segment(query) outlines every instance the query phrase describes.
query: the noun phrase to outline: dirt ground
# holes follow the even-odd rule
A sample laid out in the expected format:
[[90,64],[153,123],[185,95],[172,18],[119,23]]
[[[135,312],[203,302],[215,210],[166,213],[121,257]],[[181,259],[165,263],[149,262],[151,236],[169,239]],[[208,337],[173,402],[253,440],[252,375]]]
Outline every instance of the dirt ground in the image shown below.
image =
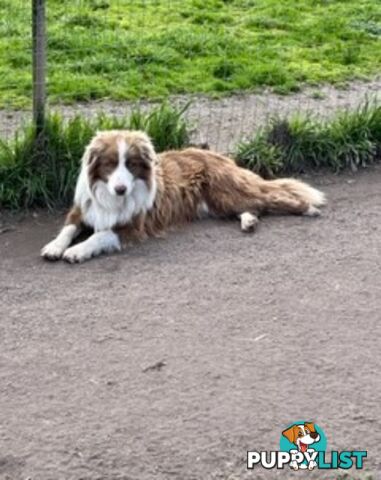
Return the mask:
[[[183,105],[192,100],[186,115],[193,129],[192,141],[196,143],[207,142],[214,149],[224,152],[233,152],[239,141],[251,135],[270,118],[276,116],[286,117],[297,114],[307,114],[322,117],[326,117],[338,110],[349,109],[354,109],[367,99],[381,100],[381,77],[365,82],[357,81],[346,84],[343,88],[336,88],[329,85],[304,88],[300,93],[284,96],[275,94],[268,91],[255,94],[239,94],[221,99],[211,99],[204,96],[179,96],[171,98],[171,104]],[[154,104],[143,101],[139,103],[104,101],[70,105],[52,106],[50,110],[59,112],[66,118],[72,117],[76,114],[80,114],[90,118],[101,112],[118,117],[123,117],[138,105],[144,110],[149,110]],[[11,136],[20,125],[31,117],[30,113],[23,111],[0,110],[0,136]]]
[[281,432],[287,424],[302,419],[314,421],[326,431],[329,450],[368,450],[367,470],[376,479],[381,478],[379,443],[381,439],[380,322],[381,300],[380,265],[381,211],[381,168],[352,176],[333,176],[311,179],[327,193],[330,201],[321,218],[265,217],[254,235],[241,234],[237,222],[201,221],[168,235],[130,248],[122,254],[99,258],[83,265],[49,264],[38,257],[40,247],[54,235],[62,219],[39,213],[17,220],[2,217],[0,240],[0,480],[230,480],[304,477],[337,479],[337,474],[246,471],[246,450],[278,450]]

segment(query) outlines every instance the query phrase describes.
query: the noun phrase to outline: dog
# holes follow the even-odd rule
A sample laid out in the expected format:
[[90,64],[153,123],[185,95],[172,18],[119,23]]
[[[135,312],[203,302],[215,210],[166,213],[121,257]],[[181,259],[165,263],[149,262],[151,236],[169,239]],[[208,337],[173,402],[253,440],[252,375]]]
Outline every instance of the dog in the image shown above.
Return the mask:
[[[70,263],[79,263],[103,253],[118,251],[131,239],[143,239],[149,236],[160,236],[172,227],[191,221],[206,214],[221,217],[234,217],[239,218],[242,232],[252,232],[258,223],[258,217],[265,213],[283,213],[313,216],[320,215],[319,207],[325,203],[325,197],[322,192],[296,179],[266,180],[246,169],[239,167],[232,159],[208,150],[193,148],[157,154],[149,137],[142,131],[113,130],[98,132],[85,149],[74,195],[74,203],[66,218],[65,224],[57,237],[41,250],[42,258],[52,261],[62,259]],[[72,245],[73,241],[85,226],[93,229],[93,234],[83,242]]]
[[[298,450],[291,450],[290,453],[294,453],[298,451],[303,453],[307,452],[312,454],[315,450],[308,447],[314,443],[319,442],[320,436],[316,431],[314,423],[305,422],[304,424],[297,424],[293,425],[281,433],[289,440],[289,441],[297,446]],[[317,465],[317,461],[311,460],[308,465],[304,464],[299,464],[295,461],[290,463],[290,467],[295,470],[308,468],[309,470],[313,470]]]

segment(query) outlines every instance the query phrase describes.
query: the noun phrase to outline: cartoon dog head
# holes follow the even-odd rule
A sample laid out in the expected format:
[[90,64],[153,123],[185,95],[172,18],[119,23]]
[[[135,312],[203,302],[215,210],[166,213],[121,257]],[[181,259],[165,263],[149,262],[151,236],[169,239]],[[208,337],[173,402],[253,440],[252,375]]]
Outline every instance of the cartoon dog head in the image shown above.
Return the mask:
[[281,433],[289,440],[289,441],[297,446],[299,451],[306,452],[310,445],[314,443],[319,442],[320,436],[316,431],[314,423],[305,422],[304,424],[295,424],[290,427]]

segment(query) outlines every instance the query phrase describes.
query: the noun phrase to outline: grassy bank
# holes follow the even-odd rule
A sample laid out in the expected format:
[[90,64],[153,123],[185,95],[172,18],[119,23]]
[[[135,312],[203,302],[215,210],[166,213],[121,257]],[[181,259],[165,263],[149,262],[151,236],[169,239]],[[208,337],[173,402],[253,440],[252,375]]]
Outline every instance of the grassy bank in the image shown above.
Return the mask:
[[[201,92],[215,95],[240,90],[251,90],[264,86],[271,86],[278,92],[296,91],[302,83],[340,82],[353,78],[363,78],[379,72],[381,65],[381,3],[373,0],[293,0],[282,2],[275,0],[73,0],[64,1],[48,0],[48,86],[50,101],[76,102],[104,98],[118,99],[153,98],[172,94]],[[31,103],[30,5],[25,0],[0,0],[0,105],[21,106]]]
[[[12,141],[0,142],[0,206],[4,208],[17,209],[34,206],[53,208],[68,204],[71,200],[81,157],[86,145],[98,129],[129,128],[146,130],[150,135],[158,151],[184,147],[189,144],[189,127],[183,118],[184,110],[177,110],[164,104],[149,114],[136,111],[129,118],[119,119],[101,116],[92,121],[77,117],[66,122],[59,116],[52,116],[47,119],[44,134],[37,138],[35,128],[28,126]],[[329,121],[320,121],[307,118],[276,119],[254,134],[252,138],[239,144],[235,155],[238,162],[250,169],[267,177],[296,174],[322,168],[336,172],[346,169],[354,170],[371,164],[381,159],[381,106],[366,104],[356,111],[341,113]]]

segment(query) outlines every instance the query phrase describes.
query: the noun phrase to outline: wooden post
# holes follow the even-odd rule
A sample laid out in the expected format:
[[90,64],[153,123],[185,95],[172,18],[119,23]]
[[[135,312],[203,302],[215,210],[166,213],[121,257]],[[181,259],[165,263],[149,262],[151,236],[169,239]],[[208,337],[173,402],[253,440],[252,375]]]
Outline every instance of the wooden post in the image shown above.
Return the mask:
[[33,119],[37,130],[37,134],[41,133],[44,127],[45,113],[46,87],[45,66],[46,68],[46,51],[45,18],[45,0],[32,0],[32,29],[33,61]]

